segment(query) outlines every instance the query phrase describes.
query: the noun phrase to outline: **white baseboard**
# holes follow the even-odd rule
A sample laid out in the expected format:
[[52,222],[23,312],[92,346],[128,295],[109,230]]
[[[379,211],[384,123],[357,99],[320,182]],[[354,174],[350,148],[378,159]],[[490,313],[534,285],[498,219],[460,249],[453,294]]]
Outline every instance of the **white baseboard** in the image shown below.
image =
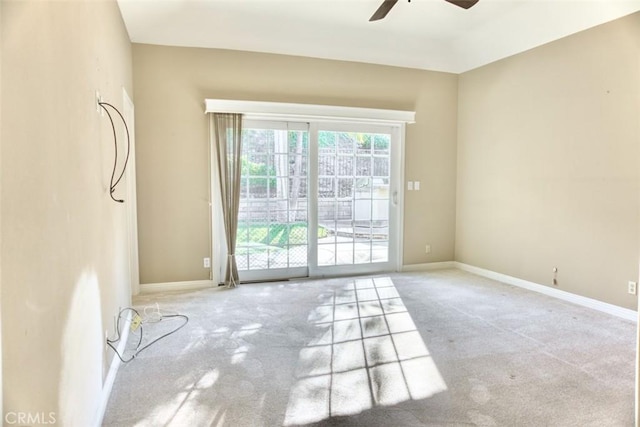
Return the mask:
[[[108,372],[103,384],[98,410],[95,417],[94,427],[98,427],[102,425],[106,409],[108,402],[116,376],[118,370],[122,362],[118,356],[114,353],[111,348],[107,347],[107,349],[113,356]],[[125,349],[128,338],[131,322],[131,313],[129,313],[125,319],[121,329],[122,333],[121,338],[116,348],[119,354],[124,354]]]
[[404,272],[427,271],[439,270],[444,269],[455,268],[455,261],[447,261],[445,262],[439,262],[416,264],[402,265],[400,272]]
[[195,281],[168,282],[160,283],[140,284],[140,293],[142,294],[162,292],[178,291],[193,290],[213,287],[217,287],[212,280],[199,280]]
[[616,316],[634,322],[638,322],[638,314],[636,311],[624,308],[618,306],[568,292],[535,283],[489,270],[458,262],[454,262],[454,267],[477,275],[543,294],[596,310]]

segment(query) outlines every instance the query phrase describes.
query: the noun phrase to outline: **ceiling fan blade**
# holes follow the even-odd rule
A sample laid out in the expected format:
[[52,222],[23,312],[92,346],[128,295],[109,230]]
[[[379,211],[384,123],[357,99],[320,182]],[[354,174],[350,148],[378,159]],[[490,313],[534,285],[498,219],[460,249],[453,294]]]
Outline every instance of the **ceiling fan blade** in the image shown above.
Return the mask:
[[376,21],[384,18],[395,4],[396,4],[398,0],[384,0],[383,2],[371,17],[368,22]]
[[476,4],[479,0],[444,0],[450,3],[465,9],[468,9]]

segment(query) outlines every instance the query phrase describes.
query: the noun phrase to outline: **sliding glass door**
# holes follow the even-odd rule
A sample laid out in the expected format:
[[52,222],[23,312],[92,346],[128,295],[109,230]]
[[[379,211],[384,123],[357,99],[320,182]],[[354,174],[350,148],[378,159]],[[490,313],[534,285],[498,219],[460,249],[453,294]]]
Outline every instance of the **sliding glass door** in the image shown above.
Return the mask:
[[313,171],[317,178],[312,181],[316,187],[311,192],[316,195],[312,208],[312,215],[319,227],[317,238],[312,238],[316,256],[311,271],[317,275],[349,274],[396,270],[397,234],[396,230],[397,208],[397,189],[394,174],[400,168],[395,153],[397,149],[397,130],[389,127],[355,124],[323,124],[314,127],[312,157],[315,167]]
[[264,280],[281,278],[363,273],[394,270],[397,266],[397,176],[399,172],[398,139],[399,128],[356,124],[299,123],[245,121],[243,131],[242,180],[236,257],[241,280]]

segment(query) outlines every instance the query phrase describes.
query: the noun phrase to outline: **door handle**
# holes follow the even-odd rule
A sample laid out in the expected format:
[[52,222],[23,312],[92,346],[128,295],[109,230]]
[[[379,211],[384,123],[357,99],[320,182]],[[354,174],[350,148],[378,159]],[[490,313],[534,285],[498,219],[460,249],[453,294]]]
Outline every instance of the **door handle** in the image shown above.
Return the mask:
[[397,190],[393,192],[393,195],[392,202],[394,206],[397,206],[398,202],[397,200],[398,192]]

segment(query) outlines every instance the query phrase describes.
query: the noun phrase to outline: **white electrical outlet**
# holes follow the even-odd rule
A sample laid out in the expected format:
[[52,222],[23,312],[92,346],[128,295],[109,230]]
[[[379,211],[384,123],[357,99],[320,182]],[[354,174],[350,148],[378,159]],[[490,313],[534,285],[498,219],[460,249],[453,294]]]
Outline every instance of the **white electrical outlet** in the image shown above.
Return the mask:
[[629,281],[628,284],[628,293],[631,294],[635,295],[637,291],[637,282],[631,281]]
[[211,264],[210,259],[209,257],[205,257],[203,260],[203,264],[204,268],[210,268]]
[[430,245],[426,245],[425,249],[425,253],[428,254],[432,253],[431,252],[431,247]]

